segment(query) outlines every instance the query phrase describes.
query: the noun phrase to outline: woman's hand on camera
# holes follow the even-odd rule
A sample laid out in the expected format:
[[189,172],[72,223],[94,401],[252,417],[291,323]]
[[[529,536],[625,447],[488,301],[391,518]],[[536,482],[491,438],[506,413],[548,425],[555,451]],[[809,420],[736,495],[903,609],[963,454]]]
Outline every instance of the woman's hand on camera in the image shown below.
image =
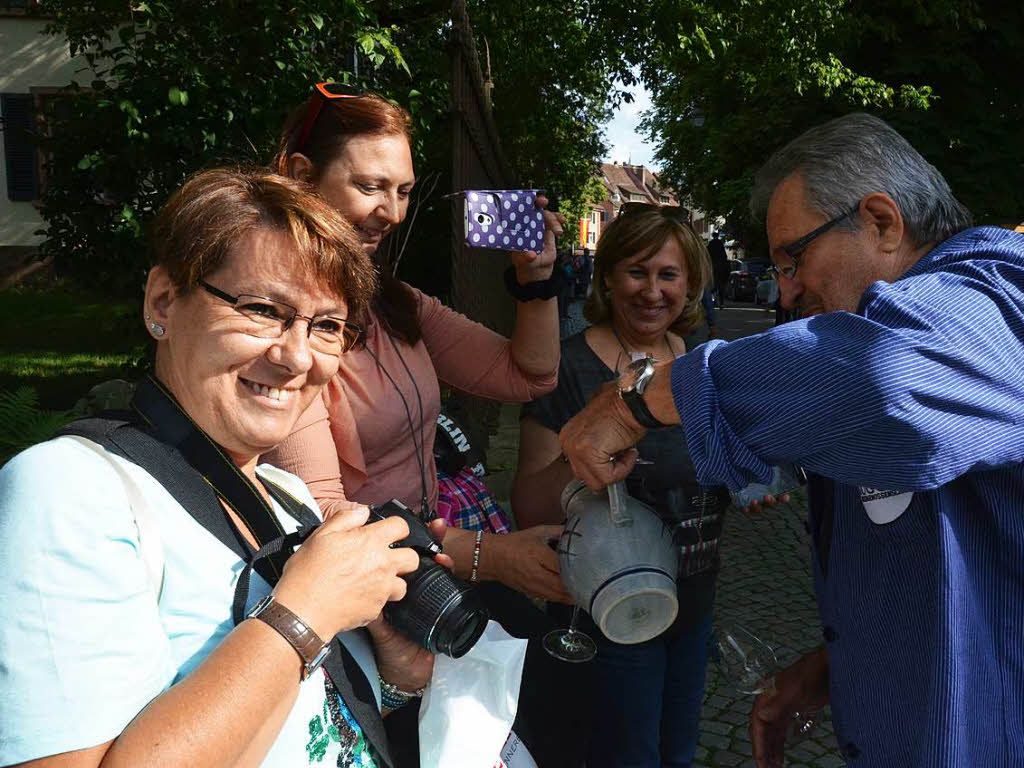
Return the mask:
[[[444,518],[438,517],[428,523],[428,527],[436,540],[442,544],[449,528],[449,524]],[[435,556],[435,562],[451,571],[454,571],[454,561],[451,556],[442,553]]]
[[366,625],[373,640],[378,671],[382,679],[404,691],[413,692],[427,685],[431,678],[434,662],[434,655],[400,633],[381,616]]
[[564,527],[560,525],[538,525],[517,532],[487,537],[481,551],[481,566],[487,565],[487,560],[492,560],[487,569],[492,571],[494,578],[507,586],[530,596],[554,602],[570,604],[574,602],[572,598],[566,591],[560,577],[558,557],[551,544],[559,539]]
[[391,549],[390,545],[407,537],[410,529],[405,521],[396,517],[366,525],[369,511],[365,506],[335,514],[315,531],[289,559],[274,593],[278,601],[297,615],[325,641],[339,632],[366,625],[377,617],[387,601],[400,600],[406,593],[406,582],[399,576],[414,571],[419,565],[418,555],[410,548]]
[[544,195],[538,195],[536,199],[537,205],[544,210],[545,225],[544,246],[540,253],[532,251],[516,252],[510,252],[510,259],[516,271],[516,279],[521,285],[531,282],[544,281],[550,278],[557,258],[556,241],[563,233],[563,226],[567,220],[560,214],[547,211],[548,200]]

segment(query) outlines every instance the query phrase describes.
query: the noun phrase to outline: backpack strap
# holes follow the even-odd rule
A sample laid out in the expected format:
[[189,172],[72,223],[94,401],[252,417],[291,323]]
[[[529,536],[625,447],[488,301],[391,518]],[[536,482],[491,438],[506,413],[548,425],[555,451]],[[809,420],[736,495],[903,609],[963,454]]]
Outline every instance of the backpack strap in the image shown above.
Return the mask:
[[67,434],[65,436],[75,441],[107,462],[118,475],[125,489],[133,514],[139,538],[139,554],[146,568],[157,603],[161,598],[164,580],[165,562],[161,537],[154,515],[135,481],[127,471],[113,456],[98,443],[81,435]]

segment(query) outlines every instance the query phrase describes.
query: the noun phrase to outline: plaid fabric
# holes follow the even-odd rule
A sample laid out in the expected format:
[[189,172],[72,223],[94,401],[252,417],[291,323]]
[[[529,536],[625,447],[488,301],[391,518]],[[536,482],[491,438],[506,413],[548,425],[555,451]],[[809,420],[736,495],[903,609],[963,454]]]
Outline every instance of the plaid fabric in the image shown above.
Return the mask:
[[482,530],[494,533],[508,533],[511,528],[503,511],[483,482],[473,472],[472,468],[466,466],[454,477],[438,471],[439,492],[436,512],[452,526],[472,530]]

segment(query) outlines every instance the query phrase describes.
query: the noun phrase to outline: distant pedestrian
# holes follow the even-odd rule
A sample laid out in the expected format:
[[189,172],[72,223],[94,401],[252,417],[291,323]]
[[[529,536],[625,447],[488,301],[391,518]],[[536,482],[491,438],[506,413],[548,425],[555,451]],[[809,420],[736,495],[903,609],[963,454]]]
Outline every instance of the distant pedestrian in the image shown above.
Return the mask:
[[568,308],[573,298],[574,286],[574,272],[572,250],[567,250],[561,254],[557,261],[556,268],[561,270],[564,276],[564,280],[562,289],[557,298],[558,304],[559,315],[561,319],[568,319]]
[[715,232],[708,244],[708,252],[711,260],[716,300],[719,308],[724,308],[724,293],[729,277],[729,269],[728,258],[724,243],[719,232]]

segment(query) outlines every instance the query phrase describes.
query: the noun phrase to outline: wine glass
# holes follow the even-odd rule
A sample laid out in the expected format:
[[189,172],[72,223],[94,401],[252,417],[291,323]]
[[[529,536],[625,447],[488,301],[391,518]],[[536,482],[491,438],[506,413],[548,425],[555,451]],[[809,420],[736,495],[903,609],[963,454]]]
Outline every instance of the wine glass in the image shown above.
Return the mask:
[[572,663],[580,663],[590,661],[596,656],[597,650],[595,642],[585,633],[576,629],[578,614],[580,609],[578,605],[574,605],[571,620],[568,628],[550,631],[544,636],[542,644],[545,650],[554,657],[560,660]]
[[[749,695],[757,695],[762,693],[775,694],[774,671],[778,664],[776,655],[772,647],[741,625],[733,623],[717,624],[715,631],[715,644],[712,655],[724,679],[740,692]],[[791,746],[807,738],[824,716],[824,707],[813,706],[792,713],[785,744]]]
[[774,671],[778,664],[774,650],[746,628],[738,624],[719,624],[715,631],[715,651],[713,655],[724,678],[741,693],[755,695],[774,689]]

